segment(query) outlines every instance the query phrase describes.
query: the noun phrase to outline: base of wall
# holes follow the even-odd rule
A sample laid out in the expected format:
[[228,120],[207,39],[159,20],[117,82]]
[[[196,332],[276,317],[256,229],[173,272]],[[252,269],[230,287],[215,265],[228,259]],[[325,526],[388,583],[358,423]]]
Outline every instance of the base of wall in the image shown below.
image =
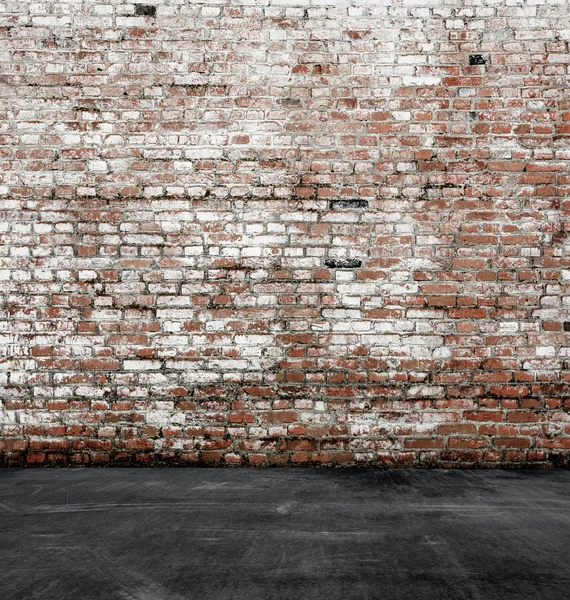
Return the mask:
[[0,467],[267,467],[309,467],[340,468],[357,466],[372,468],[431,468],[456,469],[536,468],[568,468],[570,464],[570,451],[530,453],[526,456],[517,456],[510,452],[494,459],[453,452],[411,454],[407,453],[388,455],[366,455],[343,452],[314,452],[280,453],[263,455],[251,453],[240,454],[212,452],[168,453],[130,453],[126,452],[106,453],[66,453],[21,451],[0,453]]

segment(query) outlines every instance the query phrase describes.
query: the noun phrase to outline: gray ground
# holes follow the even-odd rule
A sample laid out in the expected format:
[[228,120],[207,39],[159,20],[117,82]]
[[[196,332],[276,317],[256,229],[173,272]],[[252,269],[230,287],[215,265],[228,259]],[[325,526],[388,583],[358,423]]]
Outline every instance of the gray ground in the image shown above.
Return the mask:
[[512,471],[244,469],[36,469],[32,470],[0,470],[0,600],[88,600],[92,599],[165,600],[198,599],[291,600],[392,600],[488,600],[569,598],[570,594],[570,471]]

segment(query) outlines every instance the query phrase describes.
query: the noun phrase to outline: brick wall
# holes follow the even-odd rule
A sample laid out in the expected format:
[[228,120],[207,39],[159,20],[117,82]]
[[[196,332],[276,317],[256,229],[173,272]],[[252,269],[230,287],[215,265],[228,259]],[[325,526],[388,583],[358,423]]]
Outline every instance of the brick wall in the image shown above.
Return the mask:
[[570,0],[303,0],[7,1],[0,4],[0,352],[0,455],[2,464],[346,464],[486,466],[522,464],[565,465],[570,452],[570,144]]

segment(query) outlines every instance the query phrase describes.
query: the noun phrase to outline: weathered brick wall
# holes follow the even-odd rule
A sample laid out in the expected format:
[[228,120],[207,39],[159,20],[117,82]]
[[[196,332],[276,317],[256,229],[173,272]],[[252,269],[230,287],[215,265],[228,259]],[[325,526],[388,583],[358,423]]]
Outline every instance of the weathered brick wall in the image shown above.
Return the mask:
[[117,0],[3,1],[0,5],[0,225],[1,461],[5,464],[110,464],[119,463],[471,465],[566,464],[570,450],[570,199],[570,0],[561,0],[245,0],[145,0],[142,4]]

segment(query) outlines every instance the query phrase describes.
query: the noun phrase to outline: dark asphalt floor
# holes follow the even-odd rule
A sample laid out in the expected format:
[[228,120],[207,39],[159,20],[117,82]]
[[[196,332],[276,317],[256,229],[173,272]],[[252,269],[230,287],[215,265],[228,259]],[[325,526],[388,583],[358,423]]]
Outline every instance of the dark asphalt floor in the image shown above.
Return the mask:
[[305,469],[60,469],[0,470],[0,599],[5,600],[211,600],[393,600],[537,600],[570,597],[570,471],[512,470],[508,471]]

